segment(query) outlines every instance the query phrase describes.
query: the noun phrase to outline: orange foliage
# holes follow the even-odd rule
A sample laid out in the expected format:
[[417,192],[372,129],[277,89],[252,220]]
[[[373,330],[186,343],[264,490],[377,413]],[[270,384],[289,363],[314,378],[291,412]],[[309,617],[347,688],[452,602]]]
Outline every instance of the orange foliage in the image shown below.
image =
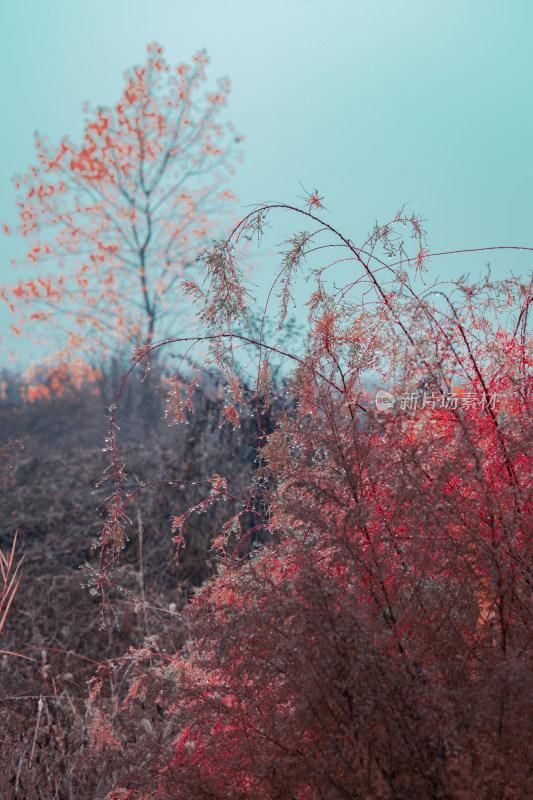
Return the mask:
[[[37,341],[43,323],[54,340],[56,361],[60,362],[74,353],[79,360],[76,368],[90,375],[89,362],[103,353],[101,332],[105,329],[107,347],[150,342],[179,330],[179,315],[162,317],[162,309],[176,307],[180,301],[179,282],[229,212],[236,197],[224,186],[241,156],[233,147],[236,140],[233,126],[218,121],[231,87],[227,79],[218,80],[218,90],[198,99],[195,95],[206,78],[205,68],[209,60],[204,51],[194,55],[192,65],[181,64],[172,72],[164,60],[162,46],[149,44],[145,65],[128,70],[123,94],[113,108],[86,109],[85,129],[80,145],[64,137],[55,148],[42,135],[35,138],[37,164],[15,182],[20,221],[17,233],[29,240],[26,256],[18,266],[28,266],[34,270],[35,279],[2,288],[0,296],[19,320],[15,333],[23,332]],[[56,311],[58,306],[74,315],[75,330]],[[60,265],[62,276],[50,271]]]

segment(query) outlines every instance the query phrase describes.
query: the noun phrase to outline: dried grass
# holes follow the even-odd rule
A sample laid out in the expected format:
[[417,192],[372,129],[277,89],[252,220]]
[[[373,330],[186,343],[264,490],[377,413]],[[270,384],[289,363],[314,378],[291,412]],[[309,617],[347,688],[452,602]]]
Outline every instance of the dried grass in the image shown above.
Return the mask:
[[200,501],[207,492],[202,486],[180,483],[180,478],[198,484],[216,472],[227,475],[232,494],[246,501],[254,451],[254,418],[244,420],[241,432],[218,428],[219,403],[198,392],[189,426],[171,430],[163,418],[163,400],[154,392],[147,402],[145,388],[140,382],[128,386],[120,408],[118,446],[129,475],[123,488],[133,490],[140,483],[163,481],[140,492],[128,511],[133,522],[114,582],[124,588],[110,593],[106,615],[109,626],[101,631],[99,601],[81,585],[85,577],[79,565],[96,563],[95,543],[103,522],[102,512],[112,485],[99,484],[110,455],[101,451],[107,433],[105,407],[111,403],[118,376],[107,375],[100,384],[100,396],[85,390],[26,406],[6,403],[0,406],[0,435],[5,442],[29,437],[15,448],[9,445],[10,469],[4,471],[4,486],[0,496],[0,546],[7,546],[8,555],[0,557],[4,585],[0,615],[0,742],[0,798],[74,798],[103,796],[116,777],[104,757],[96,760],[88,753],[86,707],[88,684],[99,664],[108,664],[149,635],[163,648],[176,652],[182,639],[179,614],[194,589],[210,572],[210,541],[236,509],[217,502],[205,515],[190,518],[185,533],[187,545],[177,566],[171,532],[171,517]]

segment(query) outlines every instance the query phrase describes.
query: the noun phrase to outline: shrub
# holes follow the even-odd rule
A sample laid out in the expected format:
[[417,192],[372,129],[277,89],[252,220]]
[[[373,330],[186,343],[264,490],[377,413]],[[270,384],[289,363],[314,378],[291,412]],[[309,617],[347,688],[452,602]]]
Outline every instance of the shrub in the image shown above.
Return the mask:
[[[428,254],[420,219],[401,210],[388,225],[377,226],[359,248],[317,215],[323,199],[313,192],[304,211],[283,205],[260,206],[205,255],[206,279],[203,287],[189,281],[187,291],[204,303],[200,313],[215,362],[227,378],[229,393],[222,419],[238,426],[245,404],[239,380],[232,370],[234,348],[253,345],[258,356],[255,414],[259,415],[268,402],[270,352],[283,353],[296,364],[274,430],[258,439],[257,468],[248,499],[230,497],[225,480],[216,474],[197,512],[222,499],[242,502],[215,539],[218,573],[198,590],[181,619],[183,644],[177,652],[166,652],[150,639],[115,664],[116,705],[105,709],[101,696],[103,676],[94,681],[91,696],[94,748],[107,751],[119,776],[109,798],[295,798],[518,798],[533,794],[532,740],[531,411],[531,338],[526,328],[532,288],[517,279],[425,289],[419,286]],[[234,332],[232,326],[245,325],[250,302],[239,266],[239,242],[260,233],[270,215],[278,211],[298,213],[312,229],[287,241],[274,287],[280,287],[280,329],[284,324],[297,273],[306,259],[317,286],[309,298],[309,329],[304,353]],[[92,587],[104,600],[122,544],[127,503],[117,465],[115,495],[102,537],[101,570],[92,574]],[[241,516],[252,511],[263,532],[262,546],[240,558]],[[328,288],[327,273],[345,257],[362,272],[341,289]],[[389,411],[378,410],[363,384],[370,375],[399,398]],[[178,372],[167,413],[186,423],[192,395],[182,397]],[[417,245],[413,257],[396,231],[409,226]],[[174,518],[177,547],[189,514]],[[138,351],[134,366],[146,360],[157,344]],[[333,247],[334,263],[324,266],[316,260]],[[119,693],[124,669],[128,670],[128,692]]]

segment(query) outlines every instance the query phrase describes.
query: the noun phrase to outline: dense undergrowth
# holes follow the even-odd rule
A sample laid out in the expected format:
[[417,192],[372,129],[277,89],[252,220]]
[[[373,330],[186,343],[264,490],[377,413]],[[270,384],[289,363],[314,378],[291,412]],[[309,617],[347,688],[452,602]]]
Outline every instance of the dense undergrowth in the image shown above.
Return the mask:
[[99,797],[112,785],[112,775],[103,764],[88,767],[87,684],[99,665],[108,663],[149,636],[169,650],[178,650],[182,637],[179,615],[191,593],[212,571],[210,547],[213,534],[228,517],[228,509],[218,505],[191,521],[186,537],[187,546],[177,566],[170,534],[171,516],[190,507],[203,497],[202,483],[215,472],[225,471],[236,497],[246,497],[254,459],[254,419],[244,419],[240,437],[217,426],[221,402],[216,381],[208,381],[195,393],[195,412],[188,427],[170,430],[164,416],[164,392],[134,381],[126,387],[117,420],[122,428],[118,438],[128,474],[124,487],[131,490],[142,483],[153,483],[131,507],[131,523],[116,580],[122,589],[111,592],[107,613],[108,627],[102,631],[98,601],[81,584],[87,581],[79,566],[97,563],[96,545],[107,499],[112,490],[102,477],[110,459],[103,451],[109,428],[107,407],[112,403],[123,374],[117,366],[109,368],[96,384],[66,390],[62,396],[21,404],[17,376],[5,374],[6,398],[0,405],[0,444],[14,442],[4,453],[1,494],[0,551],[9,552],[17,531],[15,558],[24,557],[21,579],[0,637],[0,659],[0,798]]

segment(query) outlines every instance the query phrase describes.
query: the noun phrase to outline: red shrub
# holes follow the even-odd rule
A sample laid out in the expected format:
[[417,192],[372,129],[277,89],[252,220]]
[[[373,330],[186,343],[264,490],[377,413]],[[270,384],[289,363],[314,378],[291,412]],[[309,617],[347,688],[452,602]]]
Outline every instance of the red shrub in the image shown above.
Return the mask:
[[[150,643],[124,660],[136,670],[127,696],[107,715],[94,685],[95,745],[112,747],[124,780],[110,797],[317,800],[321,798],[521,798],[533,794],[532,650],[531,409],[531,341],[526,328],[531,289],[514,281],[517,317],[512,329],[486,325],[486,309],[510,289],[487,281],[475,287],[454,286],[464,303],[452,302],[448,291],[443,312],[429,305],[409,279],[403,241],[394,238],[394,225],[409,224],[417,241],[416,267],[420,269],[427,254],[419,221],[400,212],[390,225],[377,228],[360,249],[312,214],[321,199],[315,191],[302,214],[319,229],[293,238],[284,254],[280,276],[283,323],[294,276],[303,258],[318,252],[317,237],[333,234],[364,275],[341,291],[327,293],[323,267],[314,269],[318,287],[310,299],[310,328],[305,353],[290,355],[298,366],[287,387],[290,400],[273,433],[261,439],[254,488],[265,511],[255,517],[273,541],[244,559],[237,559],[235,530],[241,535],[240,513],[232,518],[217,541],[220,552],[219,574],[199,591],[184,614],[186,645],[177,653],[161,653]],[[223,289],[241,280],[231,241],[257,233],[275,207],[261,207],[243,221],[226,243],[218,244],[206,260],[211,289],[203,289],[205,320],[219,365],[230,372],[232,347],[251,340],[231,332],[231,325],[246,316],[245,293],[235,294],[235,304],[215,304]],[[373,370],[401,399],[390,412],[378,411],[362,389],[361,378]],[[136,747],[123,753],[117,724],[139,707],[144,715]],[[125,507],[118,470],[115,509],[102,536],[103,554],[108,553]],[[257,414],[265,385],[264,361],[286,349],[259,341]],[[380,247],[397,259],[390,284],[378,280]],[[223,482],[216,476],[206,503],[228,496]],[[109,578],[105,559],[93,585],[103,591]],[[234,379],[235,406],[228,406],[226,417],[238,420],[240,393]],[[184,403],[174,399],[179,418]]]

